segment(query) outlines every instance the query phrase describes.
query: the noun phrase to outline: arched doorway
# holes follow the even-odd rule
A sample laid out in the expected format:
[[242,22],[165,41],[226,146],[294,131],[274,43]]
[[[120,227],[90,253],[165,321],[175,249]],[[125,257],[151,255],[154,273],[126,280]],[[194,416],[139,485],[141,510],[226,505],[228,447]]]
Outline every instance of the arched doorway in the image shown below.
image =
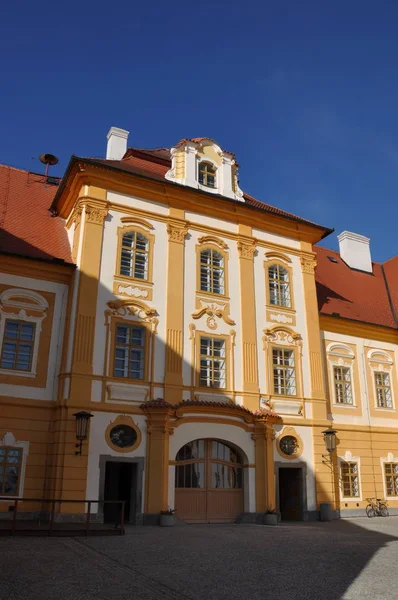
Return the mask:
[[213,523],[234,522],[244,509],[243,478],[243,463],[240,453],[234,448],[223,441],[208,439],[200,439],[188,443],[181,448],[176,455],[175,478],[175,506],[178,517],[189,523]]

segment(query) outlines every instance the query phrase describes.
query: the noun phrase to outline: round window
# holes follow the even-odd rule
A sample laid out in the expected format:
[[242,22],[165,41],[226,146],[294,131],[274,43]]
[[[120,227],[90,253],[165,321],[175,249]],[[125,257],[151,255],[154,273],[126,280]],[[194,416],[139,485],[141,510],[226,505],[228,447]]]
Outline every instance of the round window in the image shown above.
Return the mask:
[[299,444],[297,439],[293,436],[289,435],[282,437],[279,443],[280,450],[285,454],[289,456],[293,456],[298,453],[299,448]]
[[112,428],[109,434],[110,440],[113,445],[122,448],[128,448],[132,446],[136,443],[137,439],[137,433],[135,429],[127,425],[117,425]]

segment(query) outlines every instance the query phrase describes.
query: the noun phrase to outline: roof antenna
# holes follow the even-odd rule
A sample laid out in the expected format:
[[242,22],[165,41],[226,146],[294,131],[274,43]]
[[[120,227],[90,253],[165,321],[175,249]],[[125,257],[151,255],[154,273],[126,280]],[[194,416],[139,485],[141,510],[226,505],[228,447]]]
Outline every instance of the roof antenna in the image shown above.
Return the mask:
[[42,163],[46,165],[45,174],[46,180],[48,177],[48,173],[50,164],[51,165],[56,165],[59,161],[59,160],[56,156],[51,154],[46,153],[40,155],[39,158]]

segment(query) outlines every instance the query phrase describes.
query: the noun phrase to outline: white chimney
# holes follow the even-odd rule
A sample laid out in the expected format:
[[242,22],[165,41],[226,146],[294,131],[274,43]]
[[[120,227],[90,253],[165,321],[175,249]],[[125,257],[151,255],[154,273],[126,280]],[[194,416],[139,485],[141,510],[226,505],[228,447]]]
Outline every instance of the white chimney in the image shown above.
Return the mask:
[[354,233],[348,231],[344,231],[338,236],[340,256],[351,268],[367,272],[372,273],[372,265],[370,249],[370,239],[364,236]]
[[115,127],[111,127],[107,135],[107,139],[108,141],[107,146],[106,159],[117,160],[121,160],[123,157],[127,149],[127,142],[129,131]]

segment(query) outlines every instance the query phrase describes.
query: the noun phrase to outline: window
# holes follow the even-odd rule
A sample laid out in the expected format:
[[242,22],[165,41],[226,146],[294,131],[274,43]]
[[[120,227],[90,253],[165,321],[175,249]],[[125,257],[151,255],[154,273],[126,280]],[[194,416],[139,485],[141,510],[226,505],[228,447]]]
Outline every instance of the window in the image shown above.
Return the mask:
[[384,467],[386,488],[386,492],[387,496],[398,496],[398,463],[384,463]]
[[276,305],[286,307],[291,307],[289,272],[283,267],[277,264],[273,264],[268,269],[269,297],[269,301],[271,305]]
[[143,280],[148,280],[149,240],[141,233],[135,231],[131,231],[125,233],[122,237],[122,241],[120,263],[120,275],[137,278]]
[[341,474],[343,497],[359,497],[359,483],[358,464],[355,462],[345,462],[345,461],[341,463]]
[[353,403],[352,391],[351,378],[351,371],[349,367],[339,367],[335,366],[333,370],[334,372],[335,399],[337,404],[345,404],[352,405]]
[[225,294],[225,280],[224,257],[221,253],[213,249],[205,249],[200,252],[200,290],[206,292],[217,294]]
[[272,348],[273,372],[273,385],[275,394],[286,395],[296,395],[296,384],[295,363],[294,350],[287,350],[280,348]]
[[4,495],[17,496],[19,491],[19,487],[23,450],[21,449],[10,447],[0,446],[0,496]]
[[123,377],[133,379],[144,379],[145,355],[145,328],[134,325],[117,324],[116,329],[116,338],[114,360],[114,377]]
[[377,406],[383,408],[393,408],[391,391],[390,376],[388,373],[385,373],[375,372],[375,380],[376,394]]
[[199,165],[199,183],[203,185],[208,187],[215,188],[216,186],[216,168],[211,164],[207,162],[201,162]]
[[221,339],[216,338],[200,337],[200,386],[218,388],[222,389],[226,387],[226,360],[225,341]]
[[191,442],[182,447],[177,454],[176,458],[175,481],[175,487],[178,489],[242,489],[243,485],[242,460],[239,454],[233,449],[226,444],[215,440],[204,439]]
[[7,319],[5,325],[0,366],[3,369],[7,369],[21,371],[31,371],[34,342],[35,332],[35,324],[17,320],[11,320]]

